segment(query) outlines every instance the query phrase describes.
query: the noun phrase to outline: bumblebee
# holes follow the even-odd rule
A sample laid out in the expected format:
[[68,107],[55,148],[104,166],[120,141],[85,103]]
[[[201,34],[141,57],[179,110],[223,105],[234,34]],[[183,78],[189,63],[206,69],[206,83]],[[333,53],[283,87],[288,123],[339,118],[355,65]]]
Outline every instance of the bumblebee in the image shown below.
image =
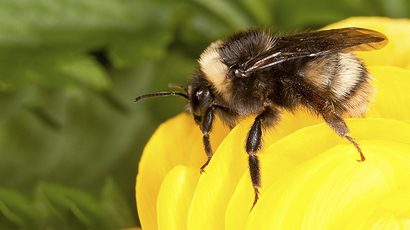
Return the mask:
[[200,56],[198,69],[186,86],[173,83],[168,86],[179,88],[185,92],[162,92],[143,95],[133,100],[136,102],[144,98],[162,96],[181,96],[188,100],[186,111],[191,114],[203,133],[203,142],[207,160],[200,169],[202,173],[214,155],[209,140],[216,114],[228,127],[233,128],[244,118],[251,115],[256,117],[247,135],[245,149],[248,155],[250,176],[255,194],[253,206],[257,203],[261,184],[260,164],[257,153],[262,149],[263,133],[272,128],[279,122],[283,111],[294,111],[303,108],[321,117],[336,134],[352,143],[360,155],[360,161],[365,161],[365,157],[357,143],[348,135],[350,131],[342,117],[362,117],[368,109],[369,102],[373,97],[375,90],[371,84],[372,78],[362,61],[355,55],[353,51],[368,51],[380,49],[389,42],[386,36],[376,31],[362,28],[343,28],[280,36],[276,36],[265,29],[251,29],[214,42]]

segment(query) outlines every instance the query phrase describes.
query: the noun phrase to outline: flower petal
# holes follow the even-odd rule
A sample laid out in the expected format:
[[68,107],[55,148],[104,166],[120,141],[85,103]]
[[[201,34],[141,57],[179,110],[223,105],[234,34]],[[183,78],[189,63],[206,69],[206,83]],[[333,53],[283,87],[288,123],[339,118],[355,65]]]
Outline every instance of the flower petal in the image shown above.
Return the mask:
[[197,167],[189,167],[178,165],[171,170],[163,180],[158,196],[157,203],[158,225],[158,229],[169,229],[182,230],[187,228],[187,220],[188,212],[200,175]]
[[[166,175],[174,166],[179,165],[192,166],[198,168],[198,174],[200,167],[207,161],[202,142],[202,134],[199,128],[193,120],[193,118],[185,113],[183,113],[169,120],[161,125],[156,131],[147,144],[142,155],[139,166],[139,171],[137,176],[136,191],[137,206],[142,226],[145,229],[157,229],[157,221],[156,202],[161,183]],[[211,144],[215,150],[230,130],[226,129],[218,119],[214,125],[214,133],[211,137]]]
[[359,27],[366,28],[378,31],[386,35],[389,39],[389,43],[383,49],[369,52],[357,52],[358,56],[362,58],[368,66],[375,65],[397,66],[403,68],[410,68],[410,43],[407,41],[410,36],[410,19],[393,19],[377,17],[353,17],[346,20],[326,26],[324,29],[351,27]]
[[373,66],[368,69],[376,80],[375,82],[374,82],[377,88],[377,93],[375,97],[375,101],[371,102],[370,109],[366,116],[369,117],[390,118],[400,120],[410,120],[410,106],[405,106],[410,100],[410,95],[408,91],[410,88],[410,70],[400,68],[391,66],[392,67],[380,66]]
[[[344,144],[330,136],[323,136],[321,125],[307,128],[289,136],[269,147],[261,158],[262,164],[263,186],[261,190],[261,198],[251,214],[246,226],[250,229],[270,229],[274,227],[280,229],[306,228],[307,229],[316,228],[333,229],[344,226],[348,220],[361,213],[367,213],[361,207],[370,208],[372,203],[388,194],[392,189],[409,186],[410,175],[407,169],[410,167],[410,146],[399,142],[409,143],[410,128],[407,124],[390,120],[370,119],[349,121],[349,126],[354,130],[359,129],[359,133],[355,131],[352,136],[357,137],[367,158],[366,162],[359,163],[352,159],[358,158],[357,152],[351,144]],[[363,141],[362,135],[372,133],[368,138],[375,141]],[[278,170],[285,169],[284,165],[288,165],[289,172]],[[292,168],[291,160],[295,161],[296,168]],[[387,128],[391,129],[389,133],[384,133]],[[280,158],[288,160],[278,162]],[[368,129],[360,129],[364,125]],[[312,132],[311,136],[305,132]],[[275,155],[284,155],[279,158]],[[248,180],[249,176],[243,175]],[[298,159],[296,155],[301,155]]]
[[346,229],[409,229],[410,225],[410,189],[401,189],[395,192],[393,192],[384,197],[384,199],[380,200],[379,205],[375,209],[371,211],[367,217],[356,217],[352,219]]
[[[188,229],[221,229],[224,224],[225,209],[229,201],[240,178],[247,169],[247,155],[244,150],[244,146],[246,134],[249,126],[237,126],[237,128],[233,129],[226,139],[222,142],[205,171],[201,176],[198,183],[197,189],[193,198],[188,217]],[[247,119],[248,123],[251,120]]]

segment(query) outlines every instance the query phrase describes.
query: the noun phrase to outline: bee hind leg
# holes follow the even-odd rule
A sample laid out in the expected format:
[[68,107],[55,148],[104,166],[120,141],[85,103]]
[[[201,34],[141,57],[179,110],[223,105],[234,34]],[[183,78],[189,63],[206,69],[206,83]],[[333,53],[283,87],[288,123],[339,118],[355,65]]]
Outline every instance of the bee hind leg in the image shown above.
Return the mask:
[[361,150],[361,149],[358,144],[354,141],[354,139],[349,136],[346,135],[345,137],[348,141],[349,139],[349,142],[353,144],[359,153],[360,154],[360,158],[362,159],[356,161],[360,162],[364,162],[366,160],[364,155]]
[[320,114],[328,125],[340,136],[346,139],[352,144],[354,145],[360,156],[360,160],[356,160],[359,162],[363,162],[365,161],[365,157],[361,150],[361,149],[357,143],[356,143],[352,137],[348,136],[350,132],[344,120],[336,113],[334,111],[333,107],[330,102],[326,101],[329,103],[325,103],[325,106],[320,113]]
[[288,79],[282,80],[287,84],[291,86],[291,88],[301,95],[314,110],[320,114],[325,121],[337,134],[343,138],[347,139],[351,143],[352,143],[359,153],[360,157],[359,163],[365,161],[365,157],[362,152],[359,146],[352,137],[348,136],[350,131],[345,122],[335,111],[332,103],[327,99],[320,94],[309,87],[292,80]]

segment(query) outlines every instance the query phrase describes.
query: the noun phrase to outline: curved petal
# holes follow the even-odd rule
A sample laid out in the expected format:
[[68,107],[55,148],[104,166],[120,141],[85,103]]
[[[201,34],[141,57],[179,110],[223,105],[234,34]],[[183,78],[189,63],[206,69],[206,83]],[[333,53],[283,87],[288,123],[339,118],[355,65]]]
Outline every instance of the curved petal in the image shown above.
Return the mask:
[[170,229],[180,230],[187,229],[187,220],[188,212],[200,175],[197,167],[187,167],[182,165],[178,165],[171,170],[164,179],[161,185],[158,196],[157,202],[158,224],[158,229]]
[[[206,162],[206,157],[202,142],[202,134],[199,128],[193,120],[193,118],[185,113],[183,113],[171,119],[164,123],[158,128],[149,141],[146,146],[139,165],[139,171],[137,176],[136,193],[137,206],[141,222],[142,227],[148,229],[157,229],[157,217],[156,206],[157,198],[161,183],[168,172],[176,165],[182,165],[195,167],[199,169]],[[221,122],[217,120],[214,125],[214,132],[211,138],[211,144],[215,150],[230,130],[224,128]]]
[[[330,128],[324,124],[322,124],[302,129],[280,140],[268,147],[260,157],[261,161],[262,177],[261,200],[257,203],[251,216],[255,218],[254,222],[265,222],[273,217],[262,216],[260,220],[256,216],[271,212],[265,209],[276,207],[275,216],[279,217],[286,208],[295,197],[284,197],[282,196],[293,194],[301,199],[298,203],[292,203],[297,210],[300,206],[302,201],[308,198],[302,194],[311,194],[315,191],[317,186],[305,187],[310,193],[300,189],[296,183],[302,183],[307,175],[311,175],[314,181],[317,176],[329,174],[322,171],[318,174],[306,171],[307,170],[316,170],[321,167],[326,169],[333,170],[338,167],[348,167],[342,165],[349,164],[356,165],[359,155],[353,146],[346,140],[342,139],[332,132]],[[348,124],[352,131],[352,135],[362,147],[367,159],[366,164],[372,156],[371,152],[364,151],[382,140],[401,143],[410,143],[410,127],[407,123],[384,119],[349,119]],[[226,217],[226,229],[242,229],[248,221],[249,213],[249,202],[243,202],[253,198],[253,192],[249,177],[249,172],[245,172],[238,184],[227,208]],[[364,173],[349,169],[351,178]],[[406,171],[397,172],[409,180]],[[263,226],[250,224],[255,230]],[[304,167],[304,171],[298,173],[298,167]],[[369,144],[366,140],[376,140]],[[293,179],[299,180],[291,184]],[[280,226],[284,229],[289,229],[284,226]],[[280,193],[283,199],[279,199]],[[275,223],[280,220],[275,219]],[[328,152],[332,150],[337,152]],[[342,181],[342,179],[333,179]]]
[[[406,185],[410,175],[406,169],[410,166],[409,145],[410,135],[410,126],[406,123],[383,119],[350,119],[348,124],[354,131],[351,136],[356,137],[367,158],[366,162],[360,163],[354,160],[359,155],[353,146],[336,135],[324,124],[303,129],[277,142],[271,146],[261,155],[262,169],[262,180],[261,198],[249,217],[249,208],[248,199],[253,195],[249,180],[248,171],[244,174],[236,188],[227,209],[226,218],[227,229],[242,229],[245,224],[251,229],[269,229],[274,226],[281,226],[277,229],[290,229],[295,226],[306,226],[321,226],[314,220],[320,220],[323,225],[335,226],[345,222],[344,215],[333,211],[332,218],[328,217],[332,210],[346,210],[355,214],[346,215],[350,218],[358,214],[348,210],[361,206],[354,203],[360,204],[372,202],[377,198],[389,193],[392,188],[398,189],[402,185]],[[372,201],[366,200],[362,197],[367,197]],[[328,209],[324,208],[324,204],[328,205]],[[333,220],[326,223],[329,218]],[[300,220],[299,224],[294,220]]]
[[[230,198],[234,191],[236,185],[247,168],[247,155],[244,150],[244,143],[247,131],[250,128],[247,126],[239,125],[233,129],[226,139],[222,142],[207,168],[205,173],[202,174],[199,180],[197,189],[193,198],[188,217],[188,229],[221,229],[221,226],[224,226],[224,220],[225,210]],[[248,123],[252,120],[248,119],[246,123]]]
[[375,84],[377,88],[377,93],[375,96],[375,101],[371,102],[370,109],[366,115],[367,117],[390,118],[400,120],[410,120],[410,106],[405,106],[410,100],[410,94],[407,92],[410,88],[410,70],[400,68],[392,66],[388,67],[384,66],[373,66],[368,69],[376,80]]

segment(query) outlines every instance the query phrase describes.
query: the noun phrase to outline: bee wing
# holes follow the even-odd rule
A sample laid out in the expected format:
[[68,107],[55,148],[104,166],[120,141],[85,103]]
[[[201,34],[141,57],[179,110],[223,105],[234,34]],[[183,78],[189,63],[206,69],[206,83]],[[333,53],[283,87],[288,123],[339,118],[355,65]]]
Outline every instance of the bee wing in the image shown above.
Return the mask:
[[245,72],[251,72],[256,70],[266,68],[281,63],[285,61],[303,57],[310,57],[323,55],[343,50],[346,51],[367,51],[380,49],[388,43],[388,39],[384,34],[368,29],[350,27],[352,28],[347,28],[327,30],[304,33],[286,36],[277,38],[273,46],[269,49],[256,57],[249,60],[243,66]]

